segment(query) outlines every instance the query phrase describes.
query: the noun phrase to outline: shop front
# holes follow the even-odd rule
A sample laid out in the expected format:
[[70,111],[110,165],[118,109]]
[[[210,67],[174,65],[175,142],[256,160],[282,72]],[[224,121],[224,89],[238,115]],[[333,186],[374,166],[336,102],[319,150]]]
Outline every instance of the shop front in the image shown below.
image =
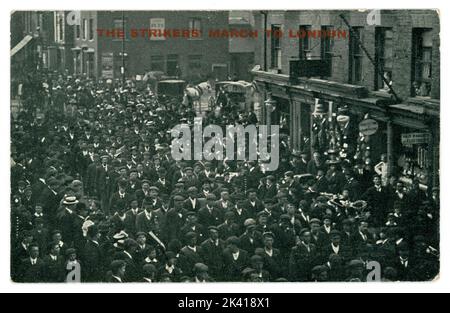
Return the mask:
[[[316,151],[329,158],[338,158],[342,161],[347,159],[352,165],[361,164],[373,168],[386,158],[386,168],[382,170],[385,181],[392,176],[397,177],[408,186],[412,185],[414,179],[418,180],[423,191],[439,185],[439,126],[439,110],[435,105],[430,109],[424,109],[425,106],[414,104],[397,105],[391,99],[370,93],[363,87],[311,79],[300,80],[297,86],[289,83],[289,77],[285,75],[254,72],[260,94],[272,105],[263,107],[262,122],[266,123],[269,119],[272,125],[278,123],[289,134],[291,151],[307,151],[311,154]],[[268,107],[272,110],[272,114],[267,114]]]

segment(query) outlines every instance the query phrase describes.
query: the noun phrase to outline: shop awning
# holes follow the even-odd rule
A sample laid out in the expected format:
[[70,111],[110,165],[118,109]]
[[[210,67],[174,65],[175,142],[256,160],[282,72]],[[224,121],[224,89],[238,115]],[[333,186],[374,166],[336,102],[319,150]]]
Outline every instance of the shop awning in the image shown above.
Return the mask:
[[12,57],[28,44],[33,38],[32,36],[28,35],[27,35],[12,49],[11,50],[11,57]]

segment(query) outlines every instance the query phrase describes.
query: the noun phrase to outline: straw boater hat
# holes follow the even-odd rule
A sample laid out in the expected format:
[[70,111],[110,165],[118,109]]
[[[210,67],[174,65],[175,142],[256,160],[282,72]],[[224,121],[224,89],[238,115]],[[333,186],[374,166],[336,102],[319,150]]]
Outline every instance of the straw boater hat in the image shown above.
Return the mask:
[[68,197],[66,197],[63,202],[64,205],[75,205],[79,203],[79,202],[76,197],[72,196]]

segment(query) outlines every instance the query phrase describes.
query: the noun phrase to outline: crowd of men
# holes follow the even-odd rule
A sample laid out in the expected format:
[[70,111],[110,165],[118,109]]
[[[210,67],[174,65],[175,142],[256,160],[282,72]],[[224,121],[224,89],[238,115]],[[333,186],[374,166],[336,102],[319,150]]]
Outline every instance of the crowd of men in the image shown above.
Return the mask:
[[[385,281],[421,281],[434,279],[439,272],[439,189],[424,193],[417,183],[407,187],[395,177],[383,181],[373,168],[312,151],[290,151],[287,142],[282,141],[281,162],[278,172],[264,172],[264,163],[254,162],[215,161],[211,162],[173,161],[170,149],[171,140],[170,129],[181,122],[190,123],[196,115],[191,106],[183,106],[177,99],[156,95],[146,88],[136,88],[131,81],[126,84],[49,75],[38,79],[45,80],[46,92],[35,83],[22,110],[12,118],[11,219],[12,279],[17,282],[193,282],[306,282],[345,281],[364,282],[373,278]],[[223,110],[224,116],[208,115],[204,124],[237,121],[248,124],[258,123],[254,113]],[[47,95],[45,107],[27,106],[36,93]]]

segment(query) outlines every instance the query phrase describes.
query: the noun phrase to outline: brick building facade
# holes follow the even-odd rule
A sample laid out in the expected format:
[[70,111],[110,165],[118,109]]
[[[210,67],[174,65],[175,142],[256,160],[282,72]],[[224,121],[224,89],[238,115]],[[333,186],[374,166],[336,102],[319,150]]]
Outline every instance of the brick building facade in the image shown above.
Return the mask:
[[[438,185],[439,157],[440,66],[439,37],[440,29],[438,13],[434,11],[416,10],[387,10],[376,13],[377,25],[370,25],[370,11],[285,11],[254,12],[256,28],[263,32],[265,26],[273,32],[280,30],[284,33],[280,38],[260,36],[256,44],[255,58],[261,69],[253,72],[254,79],[259,87],[260,99],[265,109],[262,118],[271,123],[280,124],[290,137],[292,149],[314,151],[313,138],[314,117],[319,109],[334,118],[342,112],[351,116],[351,122],[357,130],[359,124],[366,119],[375,120],[378,126],[377,134],[369,136],[372,143],[371,161],[377,163],[381,154],[387,154],[389,159],[389,174],[402,177],[409,165],[417,171],[410,177],[419,178],[424,188]],[[314,61],[325,65],[323,73],[301,77],[291,70],[291,62],[297,60],[306,68]],[[333,38],[306,36],[302,38],[291,38],[288,32],[300,32],[333,31],[347,33],[347,37]],[[411,142],[407,138],[417,134],[430,140]],[[344,19],[351,25],[351,32]],[[270,102],[270,111],[275,106],[274,112],[268,112]],[[390,84],[397,97],[389,89]],[[356,38],[361,38],[361,46]]]
[[[74,26],[73,64],[73,72],[91,76],[113,78],[121,78],[121,68],[125,63],[126,77],[142,75],[150,71],[160,71],[169,76],[180,76],[185,79],[195,81],[205,79],[209,74],[221,79],[225,79],[229,74],[230,62],[228,52],[228,38],[209,38],[206,33],[210,29],[228,29],[228,12],[223,11],[209,12],[204,11],[172,12],[157,11],[153,12],[136,11],[132,12],[112,11],[82,12],[80,14],[80,26]],[[132,30],[151,29],[149,28],[165,30],[186,30],[199,29],[203,32],[201,37],[181,38],[168,38],[161,40],[153,40],[139,34],[135,39],[130,36]],[[124,29],[126,34],[125,40],[119,38],[117,31]],[[103,35],[99,36],[98,29],[104,29]],[[124,18],[125,25],[121,24]],[[116,32],[113,37],[113,29]],[[106,31],[110,32],[108,37]]]

